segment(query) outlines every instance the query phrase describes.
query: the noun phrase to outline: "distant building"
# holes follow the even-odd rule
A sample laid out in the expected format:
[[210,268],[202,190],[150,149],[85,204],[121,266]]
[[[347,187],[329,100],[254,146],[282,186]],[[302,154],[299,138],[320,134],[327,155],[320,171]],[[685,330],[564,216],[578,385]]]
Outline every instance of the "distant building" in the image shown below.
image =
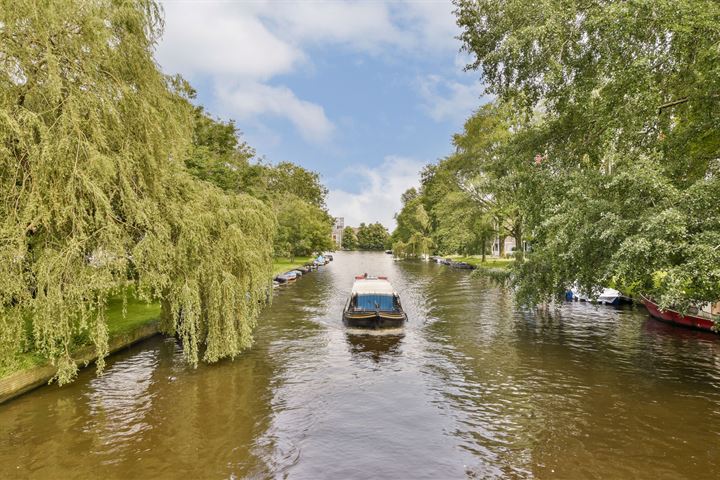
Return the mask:
[[334,223],[332,233],[332,239],[335,244],[340,248],[342,244],[344,225],[344,217],[334,217]]
[[[504,253],[508,254],[512,253],[515,249],[516,245],[515,239],[511,236],[503,237],[504,249]],[[497,236],[493,242],[491,250],[491,255],[495,256],[499,256],[500,252],[500,240]]]
[[[516,241],[514,237],[508,236],[503,238],[504,247],[504,251],[505,255],[514,254],[517,249]],[[499,256],[500,252],[500,240],[497,236],[493,241],[491,248],[491,256]],[[529,249],[527,242],[523,241],[523,246],[525,251],[528,251]]]

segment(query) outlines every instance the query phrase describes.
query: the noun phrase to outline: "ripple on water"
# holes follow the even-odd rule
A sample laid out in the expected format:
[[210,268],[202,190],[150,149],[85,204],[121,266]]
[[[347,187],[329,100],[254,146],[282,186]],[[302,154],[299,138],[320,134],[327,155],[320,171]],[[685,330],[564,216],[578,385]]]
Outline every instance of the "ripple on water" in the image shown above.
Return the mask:
[[146,350],[114,364],[106,370],[104,374],[89,381],[88,388],[84,395],[88,404],[87,419],[82,432],[96,438],[90,453],[103,457],[103,463],[113,463],[119,461],[117,454],[127,448],[127,444],[139,441],[143,432],[153,427],[152,423],[145,420],[152,410],[154,394],[152,390],[153,374],[158,363],[158,350]]
[[[394,262],[389,255],[339,252],[328,266],[279,291],[258,322],[255,347],[234,360],[194,369],[185,365],[173,340],[148,342],[112,359],[105,378],[84,371],[74,385],[43,389],[0,408],[0,478],[28,477],[51,478],[106,476],[115,478],[172,477],[178,472],[193,478],[632,478],[720,478],[720,337],[653,322],[642,309],[597,307],[573,302],[543,313],[514,306],[512,295],[464,272],[424,262]],[[365,272],[388,275],[401,296],[410,320],[400,332],[349,331],[342,325],[341,312],[351,288],[353,274]]]

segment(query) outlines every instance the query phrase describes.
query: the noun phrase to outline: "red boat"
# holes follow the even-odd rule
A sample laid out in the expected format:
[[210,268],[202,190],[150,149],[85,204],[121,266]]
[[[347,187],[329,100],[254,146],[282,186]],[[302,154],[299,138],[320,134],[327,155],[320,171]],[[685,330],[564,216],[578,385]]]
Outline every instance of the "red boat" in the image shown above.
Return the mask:
[[643,303],[651,316],[659,320],[687,327],[699,329],[707,331],[715,332],[716,325],[712,317],[720,318],[718,315],[713,315],[709,309],[707,313],[704,309],[693,314],[682,314],[676,311],[668,309],[662,311],[659,306],[648,298],[641,295]]

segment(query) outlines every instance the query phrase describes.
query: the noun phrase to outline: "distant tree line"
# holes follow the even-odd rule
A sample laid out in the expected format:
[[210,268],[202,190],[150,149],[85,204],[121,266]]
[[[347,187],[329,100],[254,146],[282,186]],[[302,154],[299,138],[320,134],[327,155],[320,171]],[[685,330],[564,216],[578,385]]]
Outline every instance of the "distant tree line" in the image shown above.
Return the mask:
[[356,232],[352,227],[346,227],[343,231],[342,244],[342,248],[349,250],[383,250],[388,248],[389,237],[389,233],[386,227],[378,222],[370,224],[361,223]]

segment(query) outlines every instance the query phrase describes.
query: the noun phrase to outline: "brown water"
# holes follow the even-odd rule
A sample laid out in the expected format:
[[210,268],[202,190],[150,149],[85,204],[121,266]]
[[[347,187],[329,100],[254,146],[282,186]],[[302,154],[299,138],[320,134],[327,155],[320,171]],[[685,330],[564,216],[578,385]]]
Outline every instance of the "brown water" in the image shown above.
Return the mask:
[[[362,478],[579,478],[720,479],[720,337],[676,328],[649,319],[644,310],[569,304],[548,316],[516,309],[510,295],[469,277],[468,272],[420,262],[394,262],[388,254],[338,253],[333,264],[280,291],[261,319],[255,347],[240,358],[193,370],[183,364],[173,339],[154,338],[113,357],[101,379],[88,369],[68,387],[47,386],[0,407],[0,478]],[[359,335],[343,328],[340,315],[356,272],[389,274],[411,319],[403,332],[386,335]]]

